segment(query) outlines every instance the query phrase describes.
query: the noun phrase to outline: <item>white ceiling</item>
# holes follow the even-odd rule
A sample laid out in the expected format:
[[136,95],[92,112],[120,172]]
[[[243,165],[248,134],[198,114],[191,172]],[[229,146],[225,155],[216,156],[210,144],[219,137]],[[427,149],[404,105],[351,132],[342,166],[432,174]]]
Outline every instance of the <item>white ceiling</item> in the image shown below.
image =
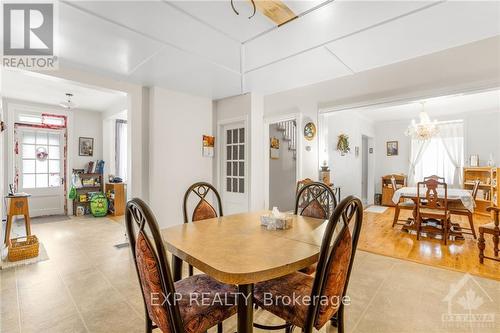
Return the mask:
[[4,97],[57,106],[61,102],[66,100],[65,93],[73,93],[72,101],[76,104],[76,109],[82,109],[102,112],[122,107],[126,107],[126,94],[94,87],[84,86],[82,84],[32,72],[13,70],[2,70],[2,94]]
[[[432,120],[436,119],[441,120],[470,113],[475,113],[489,111],[500,112],[500,90],[492,90],[484,92],[460,95],[438,97],[425,100],[425,109]],[[418,115],[422,108],[421,100],[415,102],[386,107],[368,108],[357,111],[362,116],[375,122],[392,121],[410,119],[414,119],[418,120]]]
[[145,85],[156,85],[216,99],[252,91],[268,94],[331,79],[398,62],[487,38],[500,34],[500,3],[495,1],[477,2],[454,1],[450,2],[399,1],[284,1],[300,17],[280,27],[276,27],[260,13],[248,20],[251,9],[248,0],[236,1],[235,5],[241,12],[239,17],[232,11],[229,0],[219,1],[62,1],[59,5],[59,31],[56,40],[59,46],[61,64],[80,67]]

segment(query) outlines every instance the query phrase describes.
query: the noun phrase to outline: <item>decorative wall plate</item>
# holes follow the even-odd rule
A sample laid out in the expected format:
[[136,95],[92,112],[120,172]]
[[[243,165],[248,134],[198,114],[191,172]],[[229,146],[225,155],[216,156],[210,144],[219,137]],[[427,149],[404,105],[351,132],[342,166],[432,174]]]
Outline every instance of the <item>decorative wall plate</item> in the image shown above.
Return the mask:
[[309,122],[305,125],[304,130],[304,138],[309,141],[313,140],[316,135],[316,127],[314,123],[313,122]]

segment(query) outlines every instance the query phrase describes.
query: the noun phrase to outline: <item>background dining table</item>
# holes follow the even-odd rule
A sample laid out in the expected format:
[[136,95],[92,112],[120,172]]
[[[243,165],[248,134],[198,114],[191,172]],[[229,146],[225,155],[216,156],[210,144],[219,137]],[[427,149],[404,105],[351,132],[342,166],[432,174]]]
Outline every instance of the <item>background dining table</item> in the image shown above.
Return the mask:
[[[447,193],[448,201],[460,201],[465,208],[473,213],[475,204],[470,190],[452,188],[448,188]],[[395,204],[399,203],[401,198],[405,198],[415,200],[417,197],[417,187],[402,187],[394,192],[392,200]],[[439,187],[437,190],[439,198],[443,198],[445,190]],[[423,194],[425,197],[425,191],[421,191],[420,195],[424,199]]]
[[317,262],[321,243],[326,225],[325,220],[293,215],[292,228],[285,230],[268,230],[260,224],[260,217],[270,212],[264,211],[231,215],[188,223],[167,228],[161,231],[168,251],[172,253],[174,278],[176,281],[181,279],[182,263],[184,261],[221,282],[238,286],[238,333],[252,332],[253,322],[253,304],[252,297],[253,287],[255,283],[286,275],[311,265]]
[[[392,200],[395,204],[399,203],[402,198],[411,200],[415,202],[415,205],[413,211],[413,218],[409,218],[407,223],[402,228],[403,231],[410,232],[416,232],[416,225],[415,221],[417,216],[416,207],[416,203],[418,199],[418,194],[417,187],[402,187],[394,192]],[[472,213],[474,212],[475,202],[473,197],[471,191],[464,189],[449,188],[447,191],[448,202],[460,202],[464,208],[468,210]],[[455,239],[463,239],[462,232],[453,230],[456,227],[460,228],[458,224],[452,224],[451,235],[455,237]],[[444,198],[445,192],[443,188],[437,188],[438,198]],[[421,190],[420,199],[425,198],[425,191]]]

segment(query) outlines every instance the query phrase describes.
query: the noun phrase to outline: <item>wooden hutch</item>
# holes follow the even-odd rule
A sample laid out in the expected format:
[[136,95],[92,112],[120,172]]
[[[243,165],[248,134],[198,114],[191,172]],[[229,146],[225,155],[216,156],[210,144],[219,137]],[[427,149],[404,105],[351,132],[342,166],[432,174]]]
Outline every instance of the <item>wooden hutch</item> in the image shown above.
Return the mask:
[[[382,206],[396,206],[392,200],[393,195],[396,190],[403,187],[407,186],[407,176],[403,174],[391,174],[383,176],[381,179],[382,189]],[[396,185],[397,189],[393,189],[391,178],[395,177]]]
[[480,180],[479,190],[475,200],[476,204],[475,213],[488,216],[490,215],[485,209],[490,206],[496,207],[500,207],[500,202],[498,194],[498,185],[500,181],[500,168],[492,167],[465,167],[463,170],[463,188],[465,189],[472,190],[475,180]]

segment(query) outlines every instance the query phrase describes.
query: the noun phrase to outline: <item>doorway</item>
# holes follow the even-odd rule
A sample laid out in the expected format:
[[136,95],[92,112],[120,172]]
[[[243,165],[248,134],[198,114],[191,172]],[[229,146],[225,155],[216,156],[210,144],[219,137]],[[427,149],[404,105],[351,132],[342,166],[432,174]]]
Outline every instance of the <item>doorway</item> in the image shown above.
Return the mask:
[[290,120],[269,124],[269,137],[267,141],[269,144],[269,154],[268,158],[269,168],[269,208],[276,207],[281,211],[290,211],[294,209],[297,177],[297,127],[296,120]]
[[66,129],[50,129],[25,126],[18,124],[16,127],[16,142],[17,152],[16,156],[17,192],[26,192],[31,194],[30,203],[30,214],[32,217],[41,216],[66,214],[65,201],[64,181],[65,159],[64,151],[66,146],[65,139],[65,133]]
[[239,213],[248,211],[248,167],[247,158],[248,154],[247,149],[247,133],[245,121],[221,125],[222,148],[220,157],[221,161],[221,171],[220,184],[222,199],[223,209],[226,215]]

